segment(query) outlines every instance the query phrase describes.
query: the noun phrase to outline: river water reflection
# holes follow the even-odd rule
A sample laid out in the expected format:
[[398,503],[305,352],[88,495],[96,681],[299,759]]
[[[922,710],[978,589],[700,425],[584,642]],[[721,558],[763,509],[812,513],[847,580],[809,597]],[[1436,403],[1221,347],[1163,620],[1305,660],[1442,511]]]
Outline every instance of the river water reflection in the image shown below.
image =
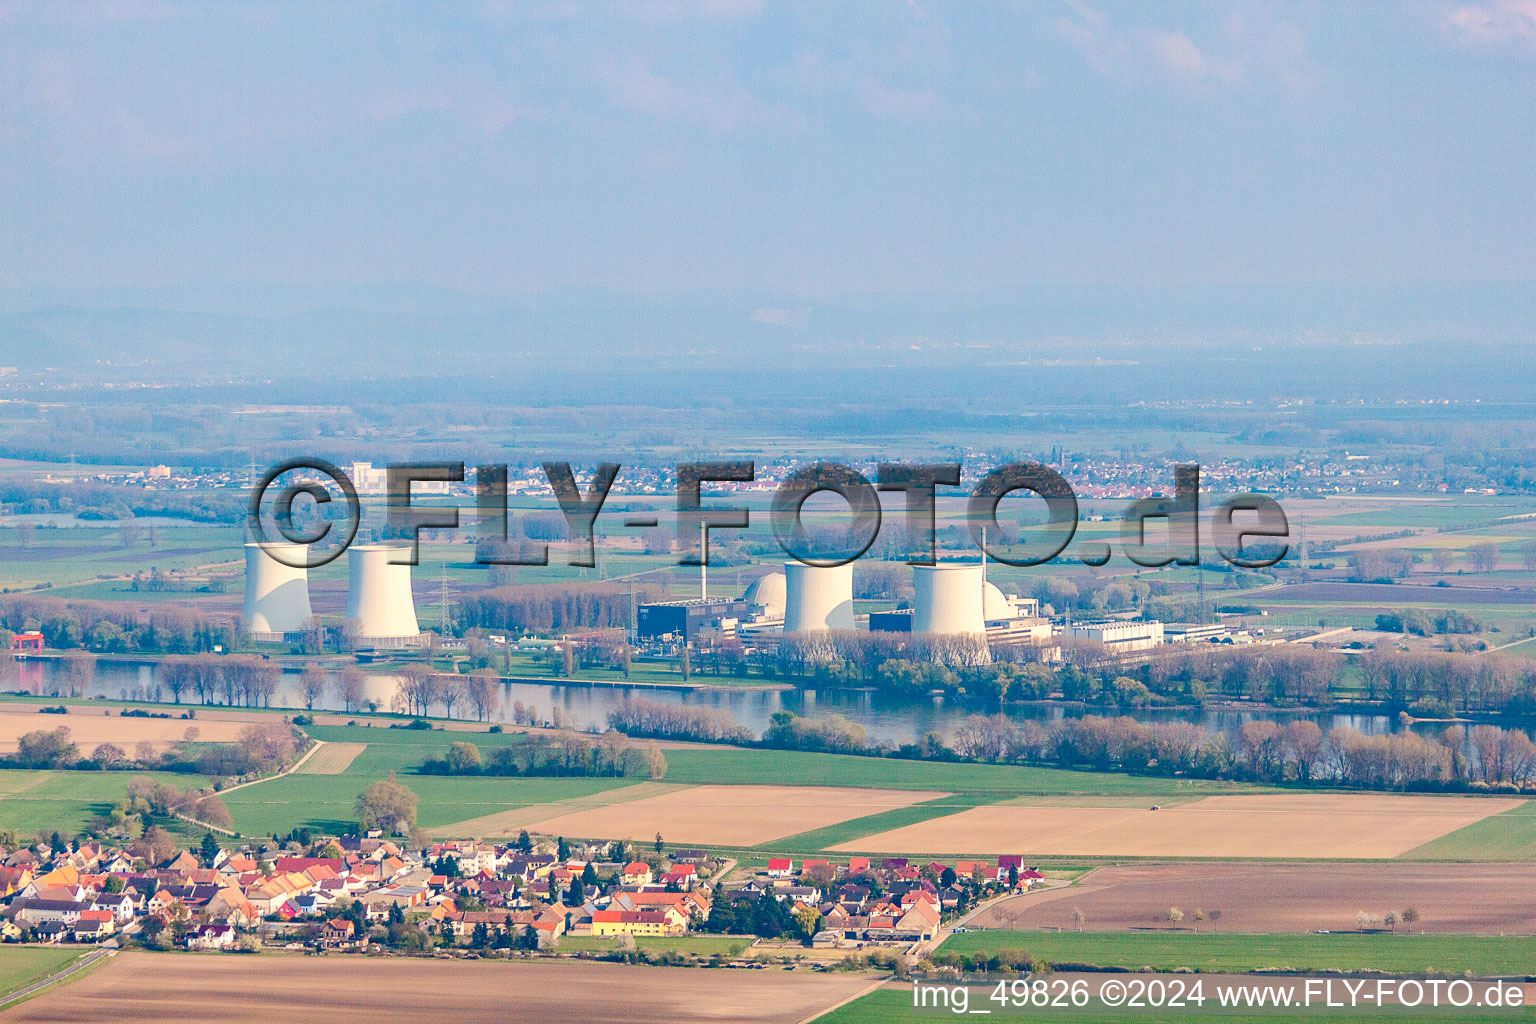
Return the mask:
[[[601,685],[554,685],[529,680],[502,684],[501,705],[494,720],[510,722],[514,702],[535,708],[543,721],[558,707],[562,724],[582,729],[606,727],[609,711],[631,694],[665,702],[724,709],[755,734],[762,734],[774,713],[785,709],[801,716],[840,714],[862,725],[872,739],[894,743],[915,742],[932,731],[948,741],[965,717],[989,709],[967,701],[945,697],[898,698],[861,690],[776,690],[733,688],[689,690]],[[1262,717],[1286,723],[1300,717],[1313,720],[1325,731],[1337,726],[1349,726],[1368,734],[1385,734],[1402,728],[1394,715],[1257,710],[1182,708],[1127,712],[1140,721],[1190,721],[1216,732],[1235,733],[1243,722]],[[101,662],[88,695],[119,699],[155,699],[155,668],[149,664]],[[20,689],[41,695],[57,692],[55,663],[49,659],[20,662]],[[1119,714],[1075,704],[1010,705],[1009,716],[1048,722],[1086,713]],[[364,698],[381,710],[389,710],[400,681],[395,675],[372,673],[365,675]],[[302,707],[295,673],[286,673],[275,704]],[[327,710],[342,710],[333,697],[321,706]],[[1432,732],[1440,726],[1423,722],[1415,728]]]

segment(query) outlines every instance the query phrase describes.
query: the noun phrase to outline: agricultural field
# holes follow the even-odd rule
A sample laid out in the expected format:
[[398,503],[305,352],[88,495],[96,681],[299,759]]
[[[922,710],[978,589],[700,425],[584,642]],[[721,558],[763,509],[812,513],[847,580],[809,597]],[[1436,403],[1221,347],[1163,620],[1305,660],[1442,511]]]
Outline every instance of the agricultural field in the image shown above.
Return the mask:
[[689,747],[666,750],[668,781],[707,784],[743,784],[845,786],[946,791],[956,793],[1053,796],[1074,794],[1171,796],[1263,792],[1261,788],[1245,783],[1132,776],[1123,774],[1023,766],[930,762],[794,751],[772,751],[726,748]]
[[[21,590],[45,583],[55,588],[95,581],[102,577],[123,577],[157,568],[162,572],[189,569],[215,563],[236,561],[242,557],[241,527],[234,525],[205,525],[156,520],[154,527],[155,544],[150,546],[148,523],[138,525],[138,535],[130,546],[118,527],[100,528],[83,526],[41,527],[22,534],[13,527],[0,532],[4,556],[0,561],[0,586]],[[89,595],[63,591],[64,595],[140,600],[140,593],[128,590],[126,581],[97,585],[97,592]],[[173,595],[185,599],[196,595],[182,593]]]
[[1536,861],[1536,801],[1526,801],[1516,807],[1486,818],[1408,851],[1403,857],[1411,860]]
[[598,1020],[620,1024],[732,1020],[744,1024],[796,1024],[870,987],[870,975],[648,967],[573,961],[491,962],[266,955],[258,957],[130,952],[75,983],[0,1014],[3,1024],[92,1024],[105,1020],[126,1024],[290,1024],[299,1005],[313,1019],[457,1021],[507,1020],[510,1011],[520,1024],[564,1024],[569,1021]]
[[453,742],[473,741],[485,752],[495,746],[521,744],[527,737],[517,733],[494,733],[439,729],[421,730],[382,727],[313,725],[305,730],[327,744],[350,744],[363,746],[341,772],[330,774],[299,772],[230,792],[224,797],[242,834],[285,833],[298,826],[331,832],[355,828],[355,799],[370,784],[395,772],[399,781],[419,796],[418,823],[430,829],[536,804],[558,803],[636,784],[635,778],[531,778],[451,777],[416,774],[424,760],[443,757]]
[[1241,858],[1262,857],[1333,858],[1392,858],[1495,814],[1521,807],[1522,801],[1511,799],[1358,794],[1295,793],[1213,796],[1152,811],[1146,806],[1082,806],[1042,805],[1023,800],[985,805],[839,844],[832,849],[847,852],[941,854],[1020,853],[1042,855]]
[[835,787],[748,786],[709,786],[705,785],[560,816],[530,825],[531,832],[588,838],[621,838],[644,841],[659,833],[674,842],[729,846],[751,846],[845,821],[943,797],[943,792]]
[[552,802],[533,803],[483,816],[431,828],[429,832],[435,838],[510,838],[546,819],[573,814],[628,801],[634,801],[689,788],[655,781],[635,781],[631,784],[565,798]]
[[[930,1009],[919,1012],[913,1009],[911,987],[892,984],[880,988],[816,1018],[814,1024],[890,1024],[903,1021],[932,1021],[944,1013]],[[1329,1010],[1327,1020],[1353,1024],[1371,1022],[1382,1024],[1425,1020],[1424,1011],[1395,1012],[1391,1010],[1371,1011],[1357,1014]],[[1273,1012],[1252,1015],[1224,1013],[1218,1018],[1225,1024],[1285,1024],[1316,1019],[1318,1013],[1314,1010],[1304,1014]],[[1455,1012],[1455,1019],[1466,1024],[1493,1024],[1536,1020],[1536,1010],[1528,1008],[1524,1012],[1490,1011],[1483,1013]],[[1068,1019],[1077,1024],[1125,1024],[1129,1012],[1122,1010],[1114,1013],[1073,1012]],[[1142,1021],[1185,1021],[1189,1019],[1189,1010],[1167,1011],[1140,1010],[1131,1019]],[[1024,1019],[1022,1010],[1020,1016],[1012,1019]]]
[[295,774],[326,775],[338,775],[346,772],[355,759],[367,749],[367,745],[362,743],[336,742],[327,742],[317,748],[296,770]]
[[1281,969],[1304,971],[1379,971],[1384,973],[1458,975],[1468,971],[1477,976],[1526,975],[1536,963],[1536,937],[1394,934],[1330,934],[1170,933],[982,931],[961,933],[947,938],[938,951],[966,954],[988,953],[1006,949],[1021,950],[1056,965],[1075,964],[1174,971],[1183,968],[1205,972],[1244,972]]
[[[754,940],[753,936],[686,935],[688,936],[653,937],[641,936],[634,939],[634,949],[654,954],[674,953],[691,956],[708,957],[716,955],[731,957],[740,955]],[[566,935],[559,940],[558,951],[564,953],[587,951],[592,952],[614,951],[621,948],[616,938],[607,936],[576,936]]]
[[183,741],[192,729],[197,742],[233,742],[245,726],[244,722],[201,719],[121,717],[115,708],[108,710],[75,703],[67,715],[40,714],[35,707],[9,704],[0,706],[0,753],[14,752],[21,735],[38,730],[52,731],[62,726],[69,729],[71,739],[86,757],[97,744],[113,743],[131,755],[138,744],[148,743],[161,750]]
[[124,797],[129,780],[142,774],[182,789],[206,786],[212,780],[193,774],[163,773],[0,770],[0,830],[9,830],[26,837],[58,831],[64,835],[72,835],[84,829],[93,817],[107,813],[114,801]]
[[[230,792],[225,799],[240,832],[250,835],[285,833],[298,826],[332,833],[352,831],[356,822],[355,801],[358,794],[383,775],[357,771],[358,758],[347,772],[339,775],[291,775]],[[634,784],[635,780],[604,778],[463,778],[412,776],[398,779],[419,796],[418,825],[430,829],[534,804],[552,803]]]
[[[1357,931],[1362,911],[1384,928],[1386,915],[1414,908],[1417,918],[1410,930],[1429,934],[1536,935],[1536,903],[1510,894],[1536,891],[1536,864],[1432,865],[1397,861],[1388,863],[1156,863],[1105,865],[1092,870],[1071,887],[1025,894],[993,903],[966,923],[979,929],[1073,931],[1082,926],[1096,932],[1181,928],[1177,935],[1164,933],[1166,942],[1180,941],[1191,932],[1299,933]],[[1170,908],[1180,908],[1185,919],[1176,925],[1168,920]],[[1208,920],[1194,921],[1198,909]]]
[[78,950],[34,946],[0,945],[0,1003],[4,1002],[6,996],[39,980],[61,969],[81,954]]

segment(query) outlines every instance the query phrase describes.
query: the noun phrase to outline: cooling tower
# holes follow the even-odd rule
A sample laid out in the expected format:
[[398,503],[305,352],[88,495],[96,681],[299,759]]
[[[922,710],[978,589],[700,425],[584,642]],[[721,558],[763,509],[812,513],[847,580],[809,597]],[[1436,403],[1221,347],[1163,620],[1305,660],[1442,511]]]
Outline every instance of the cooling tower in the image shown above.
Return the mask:
[[246,582],[242,621],[247,632],[253,640],[274,642],[281,641],[285,633],[299,632],[312,617],[308,588],[306,567],[290,567],[271,556],[264,547],[282,556],[286,561],[303,563],[308,546],[283,542],[266,544],[250,543],[245,544]]
[[785,563],[785,577],[786,585],[784,633],[835,630],[850,630],[854,628],[852,596],[852,564],[833,567],[808,566],[794,561]]
[[947,564],[914,567],[913,579],[915,595],[912,631],[916,633],[985,635],[983,591],[984,584],[983,567],[978,564]]
[[763,609],[763,617],[769,619],[783,619],[786,609],[786,578],[784,574],[775,572],[760,577],[751,583],[745,592],[743,599],[749,604],[756,605]]
[[369,646],[382,647],[410,646],[420,637],[411,588],[411,566],[407,564],[392,564],[390,559],[401,557],[409,550],[405,546],[365,544],[349,547],[349,585],[347,609],[348,625],[354,629],[353,638]]

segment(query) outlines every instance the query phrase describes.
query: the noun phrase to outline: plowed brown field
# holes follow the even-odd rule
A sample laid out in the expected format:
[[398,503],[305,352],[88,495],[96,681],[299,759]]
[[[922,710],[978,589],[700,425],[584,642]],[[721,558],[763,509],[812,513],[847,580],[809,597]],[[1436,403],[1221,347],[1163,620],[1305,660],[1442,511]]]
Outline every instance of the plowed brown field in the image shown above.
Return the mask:
[[703,785],[647,798],[559,816],[528,825],[530,831],[566,837],[651,840],[659,831],[667,841],[716,845],[753,845],[945,796],[941,792],[829,787]]
[[1188,929],[1194,909],[1221,911],[1219,920],[1201,925],[1201,929],[1240,932],[1354,931],[1360,910],[1378,919],[1412,906],[1420,914],[1413,931],[1482,934],[1536,934],[1536,864],[1439,865],[1396,862],[1377,864],[1228,863],[1224,864],[1146,864],[1098,868],[1078,886],[1022,896],[996,903],[967,923],[978,928],[1032,929],[1043,928],[1077,929],[1073,911],[1082,910],[1085,930],[1106,931],[1166,927],[1169,907],[1183,909]]
[[1360,859],[1391,858],[1448,833],[1519,805],[1521,800],[1379,794],[1298,794],[1215,796],[1152,811],[1148,807],[1042,806],[1022,802],[981,806],[840,844],[835,850],[923,854],[1008,853],[1052,855],[1241,858],[1275,857]]
[[794,1024],[872,985],[871,976],[781,971],[709,970],[563,962],[487,963],[336,955],[325,957],[124,953],[79,981],[47,992],[0,1015],[5,1024],[277,1024],[305,1020],[454,1022],[458,1024],[564,1024],[575,1021],[602,1021],[611,1024],[722,1021],[770,1024]]
[[52,731],[62,726],[67,727],[82,756],[88,756],[95,745],[112,742],[132,755],[138,742],[149,742],[162,749],[184,739],[189,728],[196,730],[197,738],[203,742],[232,742],[248,723],[199,718],[195,720],[124,717],[89,708],[73,708],[68,715],[39,714],[35,711],[0,711],[0,753],[16,751],[20,736],[36,730]]

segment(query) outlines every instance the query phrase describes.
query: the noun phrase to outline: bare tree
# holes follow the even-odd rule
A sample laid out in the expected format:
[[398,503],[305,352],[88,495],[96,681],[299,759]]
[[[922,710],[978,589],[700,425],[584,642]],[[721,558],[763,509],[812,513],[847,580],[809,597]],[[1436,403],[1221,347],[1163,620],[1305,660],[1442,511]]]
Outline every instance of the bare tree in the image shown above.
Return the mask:
[[426,665],[408,665],[400,671],[400,695],[404,702],[406,713],[419,716],[427,716],[430,705],[435,702],[436,674]]
[[1490,542],[1473,546],[1468,551],[1468,556],[1476,572],[1481,573],[1487,573],[1492,571],[1496,568],[1499,557],[1499,546],[1495,543]]
[[476,669],[467,681],[467,698],[475,712],[478,720],[485,721],[494,715],[499,707],[500,695],[497,686],[498,681],[492,669]]
[[95,658],[88,654],[76,651],[64,655],[61,660],[62,673],[68,695],[74,697],[83,696],[88,690],[95,674],[96,664]]
[[317,703],[322,702],[329,684],[329,673],[317,663],[311,662],[304,666],[300,676],[300,689],[307,709],[312,711]]
[[445,708],[445,717],[453,719],[453,706],[464,698],[466,690],[464,678],[455,674],[437,676],[436,699]]
[[1086,915],[1080,907],[1075,907],[1072,912],[1072,919],[1077,931],[1081,932],[1086,919]]
[[339,696],[347,712],[353,712],[359,707],[365,678],[363,672],[355,666],[348,666],[342,672],[340,678],[340,691]]

